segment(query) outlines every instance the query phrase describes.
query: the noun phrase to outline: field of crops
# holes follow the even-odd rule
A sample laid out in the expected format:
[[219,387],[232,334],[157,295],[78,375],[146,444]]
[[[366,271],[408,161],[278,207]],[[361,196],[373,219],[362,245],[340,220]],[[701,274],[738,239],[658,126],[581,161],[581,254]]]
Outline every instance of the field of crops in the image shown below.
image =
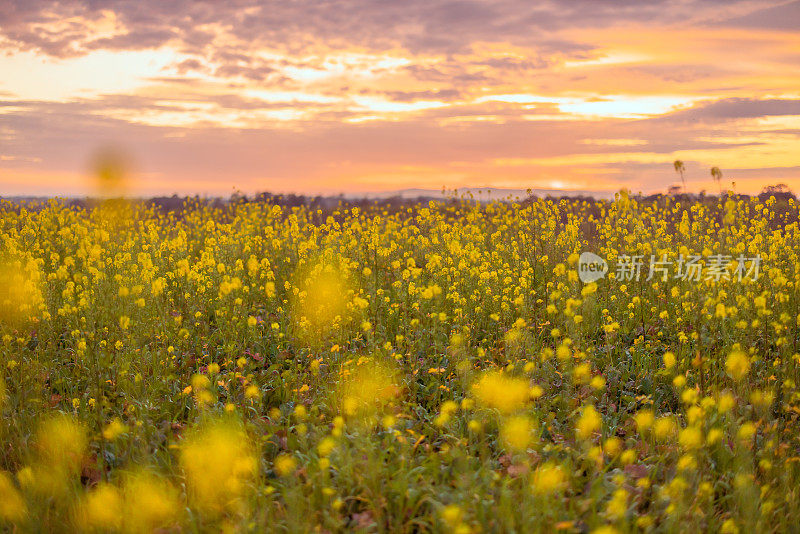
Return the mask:
[[[215,209],[199,203],[165,214],[136,204],[108,202],[83,211],[54,201],[40,209],[0,206],[0,435],[0,522],[11,531],[186,532],[246,531],[329,532],[785,532],[800,526],[799,316],[798,207],[790,201],[777,210],[774,200],[640,201],[621,193],[613,202],[539,200],[485,204],[456,199],[395,210],[290,208],[246,202]],[[608,262],[608,274],[594,282],[581,282],[578,257],[588,250]]]

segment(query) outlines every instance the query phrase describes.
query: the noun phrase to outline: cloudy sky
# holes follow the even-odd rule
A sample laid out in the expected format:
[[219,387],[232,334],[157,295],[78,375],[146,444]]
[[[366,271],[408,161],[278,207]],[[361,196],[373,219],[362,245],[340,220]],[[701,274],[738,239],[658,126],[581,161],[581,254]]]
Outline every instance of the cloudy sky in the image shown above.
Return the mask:
[[400,0],[235,0],[227,2],[191,0],[0,0],[0,195],[31,194],[81,195],[92,192],[91,165],[92,155],[111,146],[133,161],[129,191],[139,194],[184,193],[229,194],[232,190],[322,193],[394,190],[404,188],[481,187],[661,191],[681,181],[672,168],[674,159],[684,160],[689,189],[718,191],[708,172],[712,165],[723,169],[723,185],[747,193],[781,181],[800,189],[800,1],[772,0]]

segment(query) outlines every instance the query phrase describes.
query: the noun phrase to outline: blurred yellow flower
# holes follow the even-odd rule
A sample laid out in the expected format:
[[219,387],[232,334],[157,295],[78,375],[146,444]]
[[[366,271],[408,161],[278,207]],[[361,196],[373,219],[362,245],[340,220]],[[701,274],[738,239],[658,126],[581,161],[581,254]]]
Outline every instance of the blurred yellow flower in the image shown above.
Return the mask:
[[505,447],[512,451],[523,451],[529,446],[533,439],[533,426],[532,422],[528,417],[522,416],[514,416],[504,420],[501,426],[500,437]]
[[117,530],[121,527],[123,519],[123,499],[121,491],[114,486],[102,482],[86,496],[78,510],[78,522],[84,529]]
[[740,381],[749,373],[750,367],[750,361],[748,356],[744,353],[740,351],[733,351],[727,358],[725,364],[728,374],[735,380]]
[[531,490],[536,494],[543,495],[547,495],[563,491],[566,486],[566,475],[559,465],[552,463],[546,463],[539,466],[533,473],[531,480]]
[[506,376],[498,372],[487,372],[473,385],[472,391],[479,403],[486,407],[496,409],[505,415],[523,407],[529,398],[530,394],[529,385],[525,380]]
[[27,513],[27,507],[25,501],[20,493],[15,486],[11,476],[6,472],[0,472],[0,521],[14,523],[21,522]]
[[294,473],[297,465],[297,460],[293,456],[286,454],[281,454],[275,458],[273,464],[275,472],[282,477],[286,477]]
[[216,512],[235,511],[257,477],[258,469],[258,458],[255,447],[239,424],[232,421],[223,420],[204,424],[194,429],[181,448],[180,463],[186,477],[187,492],[192,502],[199,510]]
[[579,439],[588,439],[601,428],[602,422],[602,418],[593,405],[586,405],[583,409],[576,423],[576,434]]

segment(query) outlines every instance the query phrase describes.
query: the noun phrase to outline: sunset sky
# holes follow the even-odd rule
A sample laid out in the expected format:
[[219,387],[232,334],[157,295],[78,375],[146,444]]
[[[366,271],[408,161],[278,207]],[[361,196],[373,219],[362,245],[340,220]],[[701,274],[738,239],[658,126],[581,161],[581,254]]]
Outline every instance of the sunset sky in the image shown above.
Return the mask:
[[90,164],[94,153],[109,146],[124,152],[131,161],[129,192],[138,195],[184,193],[229,195],[233,190],[317,193],[364,192],[443,187],[552,188],[568,190],[658,192],[680,182],[672,160],[684,160],[689,190],[718,192],[708,169],[721,167],[724,186],[755,194],[765,185],[783,182],[800,191],[800,1],[742,0],[500,0],[496,1],[368,0],[199,1],[195,0],[0,0],[0,195],[85,195],[93,192]]

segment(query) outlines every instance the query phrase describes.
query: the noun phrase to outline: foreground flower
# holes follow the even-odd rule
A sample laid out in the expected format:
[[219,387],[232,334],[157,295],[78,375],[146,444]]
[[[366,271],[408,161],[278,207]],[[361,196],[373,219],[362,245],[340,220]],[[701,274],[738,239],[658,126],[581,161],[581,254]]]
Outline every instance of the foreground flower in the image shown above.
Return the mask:
[[733,351],[728,357],[725,363],[727,373],[736,381],[740,381],[749,373],[750,367],[750,359],[744,352],[738,351]]
[[124,529],[131,532],[141,533],[150,532],[165,528],[179,521],[181,513],[181,504],[176,490],[165,480],[155,474],[145,471],[140,471],[126,476],[123,486],[124,509],[123,513]]
[[122,523],[123,503],[122,494],[118,488],[109,484],[100,484],[86,496],[78,512],[78,523],[83,529],[116,530],[120,528]]
[[533,440],[533,426],[531,421],[528,417],[522,416],[514,416],[504,421],[501,427],[500,437],[505,447],[512,451],[522,451],[526,449]]
[[286,454],[282,454],[275,458],[273,465],[275,472],[282,477],[286,477],[294,473],[297,466],[297,460],[293,456]]
[[191,501],[198,510],[218,512],[229,511],[236,509],[254,481],[258,470],[258,462],[255,448],[239,424],[232,421],[220,421],[207,424],[195,430],[183,446],[181,452],[181,465],[186,476],[187,490]]
[[507,414],[522,408],[530,396],[530,388],[526,380],[505,376],[498,372],[487,372],[473,386],[472,391],[479,403],[486,407],[496,409],[502,413]]
[[400,392],[397,376],[394,370],[386,365],[370,359],[365,361],[354,370],[344,381],[337,395],[342,411],[346,416],[363,418],[372,416],[381,411],[398,397]]
[[602,418],[593,405],[587,405],[583,410],[576,424],[576,434],[579,439],[588,439],[597,431],[601,428]]
[[543,495],[547,495],[556,493],[562,491],[566,485],[566,477],[561,467],[552,463],[547,463],[538,467],[534,472],[531,479],[531,489],[534,494]]
[[5,472],[0,472],[0,521],[15,522],[21,521],[25,517],[27,510],[26,504],[20,493],[15,486],[9,474]]

